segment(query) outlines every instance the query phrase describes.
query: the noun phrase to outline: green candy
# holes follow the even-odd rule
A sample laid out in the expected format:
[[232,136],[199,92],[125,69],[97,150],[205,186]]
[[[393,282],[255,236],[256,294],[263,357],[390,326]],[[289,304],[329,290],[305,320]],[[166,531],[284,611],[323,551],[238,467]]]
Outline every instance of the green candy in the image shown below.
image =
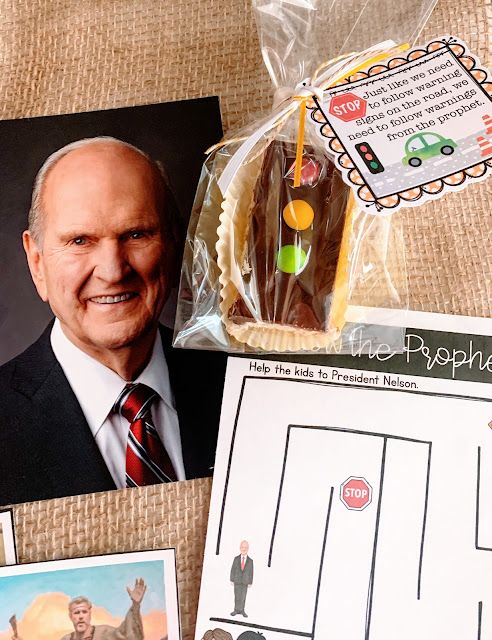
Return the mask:
[[307,258],[306,252],[301,247],[293,245],[284,245],[279,251],[277,257],[277,266],[279,270],[285,273],[294,274],[299,273],[304,266]]

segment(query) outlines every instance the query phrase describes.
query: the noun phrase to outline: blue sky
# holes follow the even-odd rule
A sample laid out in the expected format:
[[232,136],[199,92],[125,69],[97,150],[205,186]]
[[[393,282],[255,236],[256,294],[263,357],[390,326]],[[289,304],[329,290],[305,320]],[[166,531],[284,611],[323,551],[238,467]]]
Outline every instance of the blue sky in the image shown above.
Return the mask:
[[165,609],[164,566],[163,560],[154,560],[145,562],[130,563],[44,572],[28,575],[0,577],[0,631],[9,628],[8,620],[14,612],[19,620],[37,595],[49,592],[63,592],[71,598],[80,595],[86,595],[95,606],[102,606],[115,616],[125,616],[131,601],[125,586],[133,588],[136,578],[143,578],[147,586],[142,606],[142,614],[148,613],[152,609]]

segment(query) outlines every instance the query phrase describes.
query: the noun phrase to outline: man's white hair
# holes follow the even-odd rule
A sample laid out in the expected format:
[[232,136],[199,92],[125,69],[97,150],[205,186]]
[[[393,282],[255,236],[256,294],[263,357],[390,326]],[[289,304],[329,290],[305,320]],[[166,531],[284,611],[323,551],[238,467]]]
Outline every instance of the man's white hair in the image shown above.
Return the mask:
[[68,605],[69,612],[70,612],[72,608],[78,605],[83,603],[87,604],[88,608],[92,608],[92,604],[90,600],[87,597],[83,596],[77,596],[70,601]]
[[42,237],[42,225],[44,213],[42,206],[42,199],[44,183],[51,169],[65,156],[72,151],[91,145],[113,143],[132,150],[140,155],[148,161],[162,177],[164,184],[166,184],[166,178],[160,165],[152,160],[149,155],[136,147],[128,143],[110,136],[100,136],[96,137],[82,139],[68,144],[50,155],[45,161],[38,172],[35,179],[32,195],[32,199],[28,217],[28,228],[31,235],[35,242],[39,245]]

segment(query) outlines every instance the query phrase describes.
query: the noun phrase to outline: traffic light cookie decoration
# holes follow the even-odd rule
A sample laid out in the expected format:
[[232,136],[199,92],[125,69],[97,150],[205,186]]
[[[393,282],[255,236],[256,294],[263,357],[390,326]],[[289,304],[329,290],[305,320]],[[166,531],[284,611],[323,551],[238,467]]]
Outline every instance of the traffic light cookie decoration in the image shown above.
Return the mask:
[[[301,162],[301,174],[300,179],[301,185],[315,185],[318,181],[321,169],[320,163],[315,160],[314,158],[304,155]],[[295,164],[295,160],[290,166],[288,171],[285,177],[294,180]]]
[[306,252],[301,248],[303,247],[290,244],[291,245],[285,245],[280,248],[277,257],[277,266],[280,271],[289,274],[296,274],[300,273],[306,264],[307,256]]
[[[241,190],[249,179],[252,186],[250,199],[245,196],[235,202],[233,210],[236,245],[227,249],[225,239],[217,244],[219,267],[226,269],[221,281],[224,288],[222,308],[225,329],[237,340],[254,348],[276,351],[296,351],[330,346],[340,334],[347,306],[349,241],[355,207],[353,197],[329,157],[322,151],[306,146],[302,163],[300,186],[294,187],[292,173],[296,155],[296,144],[276,141],[269,144],[256,167],[251,167],[251,178],[245,171],[241,179]],[[226,278],[231,259],[226,254],[232,250],[236,257],[235,282],[229,286]],[[226,206],[223,217],[230,214]]]
[[287,203],[283,210],[283,218],[286,224],[291,228],[299,231],[304,230],[310,227],[314,218],[314,211],[310,204],[304,200],[295,199]]

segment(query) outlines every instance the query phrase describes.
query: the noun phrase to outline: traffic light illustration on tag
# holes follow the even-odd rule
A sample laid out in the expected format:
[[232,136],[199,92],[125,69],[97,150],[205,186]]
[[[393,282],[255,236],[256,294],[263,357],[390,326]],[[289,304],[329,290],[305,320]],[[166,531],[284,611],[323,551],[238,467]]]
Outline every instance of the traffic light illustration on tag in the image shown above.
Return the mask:
[[411,49],[354,73],[348,78],[325,89],[322,99],[312,99],[311,118],[328,152],[334,155],[345,182],[351,187],[362,210],[375,215],[388,215],[402,207],[418,206],[487,177],[492,170],[492,76],[460,40],[451,35],[430,41],[427,45]]
[[365,143],[360,143],[355,145],[355,148],[361,157],[369,171],[373,174],[380,173],[384,171],[384,167],[374,152],[372,148],[369,144]]

